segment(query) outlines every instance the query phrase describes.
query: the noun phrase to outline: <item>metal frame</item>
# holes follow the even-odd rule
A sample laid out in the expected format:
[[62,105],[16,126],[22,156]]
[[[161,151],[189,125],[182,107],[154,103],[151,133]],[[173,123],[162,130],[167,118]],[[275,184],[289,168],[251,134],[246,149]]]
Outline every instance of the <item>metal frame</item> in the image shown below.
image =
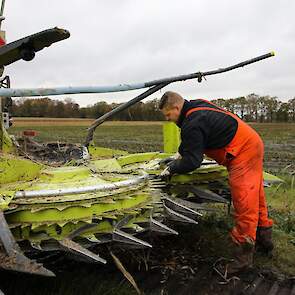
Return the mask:
[[148,88],[159,85],[163,85],[161,88],[171,83],[179,81],[183,81],[191,79],[198,79],[199,82],[201,82],[203,77],[222,73],[254,63],[273,56],[276,54],[273,52],[269,52],[269,53],[247,60],[231,66],[214,70],[202,72],[198,72],[165,78],[139,83],[121,84],[109,86],[89,86],[67,87],[36,88],[23,88],[0,89],[0,96],[21,97],[43,96],[54,95],[74,94],[93,93],[104,93],[126,91],[139,89],[144,88]]

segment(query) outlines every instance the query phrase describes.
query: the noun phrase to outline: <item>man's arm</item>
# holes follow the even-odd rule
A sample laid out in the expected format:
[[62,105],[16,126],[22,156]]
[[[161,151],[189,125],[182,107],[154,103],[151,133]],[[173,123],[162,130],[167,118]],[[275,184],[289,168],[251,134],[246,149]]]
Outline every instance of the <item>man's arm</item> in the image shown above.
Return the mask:
[[202,124],[198,124],[199,122],[195,120],[190,120],[182,127],[181,134],[181,138],[182,142],[179,148],[179,152],[181,156],[181,159],[176,160],[171,163],[169,169],[170,173],[172,174],[179,173],[177,174],[187,173],[199,168],[203,160],[203,155],[205,147],[206,135],[204,128],[202,128]]

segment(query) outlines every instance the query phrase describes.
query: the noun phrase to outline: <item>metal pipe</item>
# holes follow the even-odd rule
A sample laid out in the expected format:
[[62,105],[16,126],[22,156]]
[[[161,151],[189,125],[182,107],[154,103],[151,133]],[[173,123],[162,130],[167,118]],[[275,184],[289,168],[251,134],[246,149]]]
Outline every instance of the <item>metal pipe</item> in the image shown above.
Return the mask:
[[61,189],[44,190],[28,191],[19,191],[15,193],[14,197],[15,199],[20,198],[30,198],[45,197],[60,196],[78,194],[90,193],[95,192],[107,190],[114,190],[120,188],[136,185],[145,181],[148,179],[148,174],[143,174],[145,175],[140,176],[130,179],[122,181],[112,183],[102,184],[90,186]]
[[222,68],[215,70],[204,72],[199,72],[166,78],[140,83],[122,84],[110,86],[93,86],[63,87],[41,88],[28,88],[12,89],[0,89],[0,96],[13,97],[23,97],[42,96],[57,95],[72,94],[95,93],[104,93],[126,91],[133,90],[155,86],[164,83],[170,83],[179,81],[183,81],[196,78],[200,81],[203,77],[216,74],[222,73],[257,62],[275,55],[274,52],[272,52],[253,58],[228,67]]
[[88,133],[85,142],[85,146],[87,147],[92,140],[95,129],[101,124],[108,119],[112,117],[116,114],[126,109],[140,101],[169,84],[169,82],[167,82],[155,86],[149,89],[143,93],[136,97],[123,104],[118,106],[118,107],[96,119],[88,129]]
[[2,0],[0,14],[1,18],[2,17],[4,13],[5,1],[6,0]]
[[1,4],[0,15],[0,28],[1,30],[2,21],[6,18],[2,15],[4,14],[5,0],[2,0]]

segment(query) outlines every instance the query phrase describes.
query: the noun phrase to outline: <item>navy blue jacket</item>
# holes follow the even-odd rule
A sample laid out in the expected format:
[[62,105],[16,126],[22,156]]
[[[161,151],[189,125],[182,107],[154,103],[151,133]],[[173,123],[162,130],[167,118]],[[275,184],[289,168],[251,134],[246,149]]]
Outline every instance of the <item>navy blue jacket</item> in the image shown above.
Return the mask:
[[200,110],[192,113],[186,118],[186,114],[190,109],[198,107],[208,107],[218,109],[222,109],[203,100],[195,100],[189,101],[185,100],[177,125],[181,128],[181,143],[179,147],[179,153],[181,154],[182,158],[171,163],[170,167],[170,171],[172,174],[176,173],[180,174],[190,172],[201,166],[205,149],[215,149],[224,147],[229,144],[235,135],[238,125],[237,120],[227,114],[209,110]]

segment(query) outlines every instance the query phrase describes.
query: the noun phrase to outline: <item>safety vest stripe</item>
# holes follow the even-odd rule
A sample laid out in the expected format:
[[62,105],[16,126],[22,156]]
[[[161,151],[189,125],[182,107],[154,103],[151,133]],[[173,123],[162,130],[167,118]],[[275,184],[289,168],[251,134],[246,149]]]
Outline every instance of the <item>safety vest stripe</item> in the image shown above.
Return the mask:
[[192,113],[196,111],[205,110],[213,111],[225,114],[230,116],[234,115],[224,110],[216,109],[209,107],[197,107],[195,108],[190,109],[186,114],[186,118],[187,117]]

